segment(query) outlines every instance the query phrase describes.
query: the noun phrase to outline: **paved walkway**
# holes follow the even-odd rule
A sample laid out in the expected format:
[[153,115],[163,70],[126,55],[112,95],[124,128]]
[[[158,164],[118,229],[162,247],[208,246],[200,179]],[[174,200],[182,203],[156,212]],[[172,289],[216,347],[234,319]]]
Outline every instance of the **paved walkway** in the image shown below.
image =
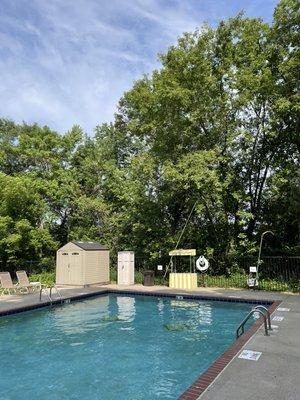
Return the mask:
[[[261,300],[278,300],[282,301],[279,307],[291,311],[274,311],[272,318],[276,316],[283,317],[283,321],[272,321],[272,324],[278,326],[271,333],[269,337],[264,336],[262,328],[249,340],[243,349],[257,351],[262,353],[257,362],[238,358],[239,353],[199,398],[201,400],[300,400],[300,296],[296,295],[275,293],[259,291],[232,290],[215,288],[199,288],[193,291],[176,290],[161,286],[145,287],[141,285],[127,286],[110,285],[98,286],[87,288],[64,287],[60,289],[63,299],[71,298],[90,293],[100,293],[108,289],[181,294],[196,294],[209,297],[243,298]],[[39,294],[0,296],[0,313],[22,307],[26,308],[40,303]],[[48,299],[45,293],[42,298],[42,303],[47,303]]]
[[212,384],[198,399],[205,400],[296,400],[300,400],[300,296],[287,296],[280,305],[279,309],[290,309],[290,311],[274,311],[272,319],[276,316],[285,318],[281,321],[272,321],[272,325],[276,325],[278,328],[274,328],[269,337],[264,336],[261,328],[248,342],[243,349],[261,352],[260,358],[256,361],[241,359],[236,356],[227,367],[215,380]]
[[[32,294],[12,295],[4,295],[0,296],[0,313],[3,312],[14,310],[14,309],[25,308],[38,305],[49,304],[49,298],[47,294],[43,291],[41,301],[40,300],[40,296],[38,292]],[[89,288],[73,287],[62,287],[58,289],[63,299],[73,298],[78,296],[85,295],[89,293],[100,293],[107,290],[107,286],[94,286]],[[53,300],[60,300],[59,296],[53,288],[52,296]]]

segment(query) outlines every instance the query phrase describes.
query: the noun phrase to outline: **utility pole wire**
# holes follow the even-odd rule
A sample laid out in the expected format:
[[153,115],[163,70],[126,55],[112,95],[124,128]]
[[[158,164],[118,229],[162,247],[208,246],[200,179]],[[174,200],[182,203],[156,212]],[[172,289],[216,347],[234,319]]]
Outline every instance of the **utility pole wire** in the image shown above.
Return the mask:
[[196,205],[198,201],[197,199],[193,207],[192,208],[187,220],[181,233],[177,242],[176,247],[175,245],[175,250],[176,250],[184,233],[188,223],[190,219]]
[[[196,205],[198,202],[198,200],[197,199],[193,206],[191,210],[183,228],[178,239],[174,250],[176,250],[177,249],[183,235],[186,229],[187,225],[188,224],[194,210]],[[171,256],[170,261],[167,267],[165,272],[164,277],[165,278],[170,266],[172,265],[173,261],[173,256]]]

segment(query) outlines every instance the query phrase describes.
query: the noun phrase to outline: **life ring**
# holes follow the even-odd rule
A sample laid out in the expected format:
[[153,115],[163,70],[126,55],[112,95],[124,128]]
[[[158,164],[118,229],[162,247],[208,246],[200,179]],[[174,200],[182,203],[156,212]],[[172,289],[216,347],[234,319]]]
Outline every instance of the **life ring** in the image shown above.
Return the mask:
[[207,270],[209,267],[209,263],[207,259],[203,256],[201,256],[197,259],[196,263],[196,267],[199,271],[203,272]]

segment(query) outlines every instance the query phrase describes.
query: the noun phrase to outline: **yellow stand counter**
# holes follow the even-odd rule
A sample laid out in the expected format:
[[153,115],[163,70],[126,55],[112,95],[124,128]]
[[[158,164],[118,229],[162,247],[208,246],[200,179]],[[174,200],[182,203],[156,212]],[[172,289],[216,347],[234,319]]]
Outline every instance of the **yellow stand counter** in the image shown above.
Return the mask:
[[197,288],[197,273],[170,273],[169,278],[169,286],[170,288],[183,289],[193,289]]
[[[171,272],[169,275],[169,287],[179,289],[193,289],[197,288],[197,273],[193,272],[185,273],[181,273]],[[169,252],[169,256],[171,256],[171,261],[170,263],[173,267],[172,261],[173,256],[190,256],[190,271],[196,267],[192,268],[192,257],[196,257],[196,249],[176,249]]]

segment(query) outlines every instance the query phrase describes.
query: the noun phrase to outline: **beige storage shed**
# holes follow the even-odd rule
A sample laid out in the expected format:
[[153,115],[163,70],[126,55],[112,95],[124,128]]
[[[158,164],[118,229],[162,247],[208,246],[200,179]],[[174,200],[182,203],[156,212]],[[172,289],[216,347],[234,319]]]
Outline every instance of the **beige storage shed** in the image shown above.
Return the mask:
[[66,244],[57,251],[56,270],[56,284],[61,285],[84,286],[96,284],[102,284],[109,283],[109,250],[104,246],[96,242],[73,241]]

